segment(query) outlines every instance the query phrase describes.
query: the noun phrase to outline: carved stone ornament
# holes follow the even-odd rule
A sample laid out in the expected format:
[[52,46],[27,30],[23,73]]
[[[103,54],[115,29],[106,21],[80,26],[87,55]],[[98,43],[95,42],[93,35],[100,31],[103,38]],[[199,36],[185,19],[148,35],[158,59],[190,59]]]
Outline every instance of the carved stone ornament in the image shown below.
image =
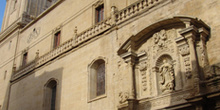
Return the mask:
[[220,76],[220,64],[216,64],[216,65],[209,66],[205,66],[204,68],[205,78],[207,79],[211,79],[217,76]]
[[141,62],[139,66],[140,71],[145,71],[147,69],[147,65],[146,62]]
[[62,24],[58,26],[54,29],[53,28],[53,33],[55,33],[59,31],[60,31],[63,26]]
[[129,93],[127,92],[120,92],[119,95],[119,103],[122,104],[126,102],[129,97]]
[[175,85],[174,82],[175,84],[174,77],[174,70],[173,65],[167,62],[168,61],[164,59],[163,62],[164,63],[160,66],[159,71],[160,76],[162,80],[160,82],[160,87],[162,91],[163,92],[168,91],[170,92],[174,90]]
[[142,81],[141,82],[142,86],[142,90],[145,91],[147,90],[147,78],[146,74],[147,66],[147,62],[141,62],[139,66],[140,74],[141,72],[141,77]]
[[189,45],[187,44],[180,46],[179,49],[180,54],[183,56],[189,55],[190,51],[189,49]]
[[205,66],[209,65],[207,56],[206,49],[205,45],[203,45],[199,48],[201,53],[200,52],[201,56],[202,65]]
[[33,30],[29,35],[27,41],[27,43],[29,43],[34,39],[35,39],[39,36],[40,32],[40,28],[41,29],[39,26],[38,28],[34,28]]
[[158,45],[160,47],[165,47],[165,40],[167,39],[167,35],[165,30],[161,30],[160,32],[156,33],[153,35],[154,41],[154,43]]
[[186,74],[185,72],[186,79],[190,79],[192,77],[192,73],[191,70],[192,72],[191,67],[190,60],[190,56],[186,56],[184,59],[185,70]]
[[164,29],[160,31],[154,34],[153,34],[152,38],[153,42],[152,49],[154,50],[152,50],[154,60],[156,58],[158,54],[162,54],[164,52],[168,52],[173,53],[174,51],[173,38],[174,36],[174,39],[176,35],[174,34],[176,30],[164,30]]

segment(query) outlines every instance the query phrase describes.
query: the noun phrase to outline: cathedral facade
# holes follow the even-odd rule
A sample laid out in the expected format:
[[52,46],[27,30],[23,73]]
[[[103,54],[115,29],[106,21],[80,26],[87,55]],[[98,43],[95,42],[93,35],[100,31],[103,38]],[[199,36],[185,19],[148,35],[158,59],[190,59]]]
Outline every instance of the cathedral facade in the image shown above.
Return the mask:
[[220,109],[220,33],[220,15],[217,10],[220,10],[220,0],[7,0],[4,17],[0,34],[0,110],[216,110]]

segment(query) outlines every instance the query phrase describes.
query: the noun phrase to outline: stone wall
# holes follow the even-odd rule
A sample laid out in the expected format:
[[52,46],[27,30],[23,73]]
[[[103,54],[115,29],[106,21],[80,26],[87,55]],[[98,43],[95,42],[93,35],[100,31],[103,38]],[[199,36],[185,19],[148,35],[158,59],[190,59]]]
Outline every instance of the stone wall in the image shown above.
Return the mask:
[[[0,93],[0,104],[3,110],[39,110],[44,109],[44,92],[46,83],[51,79],[55,79],[58,83],[56,97],[56,109],[61,110],[67,110],[73,108],[77,110],[106,110],[127,109],[131,110],[142,109],[193,109],[201,107],[200,100],[195,104],[193,99],[199,97],[205,97],[212,102],[217,97],[212,94],[217,94],[219,82],[219,66],[220,58],[218,55],[220,49],[218,36],[219,24],[217,10],[219,9],[220,1],[216,0],[156,0],[124,0],[124,2],[119,2],[116,0],[93,0],[88,2],[88,0],[60,0],[56,4],[28,23],[23,25],[15,25],[13,29],[9,27],[7,30],[5,25],[0,35],[1,37],[0,51],[4,53],[0,55],[1,74],[0,75],[0,87],[4,89]],[[90,99],[89,77],[90,73],[90,65],[95,59],[103,58],[105,62],[106,84],[105,83],[106,93],[102,96],[94,99]],[[105,19],[99,23],[95,23],[95,8],[104,2],[104,15]],[[60,44],[57,48],[53,48],[53,37],[59,30],[61,34]],[[28,52],[28,60],[27,65],[22,66],[22,60],[24,52]],[[5,19],[10,15],[6,14]],[[8,7],[11,1],[9,0]],[[19,1],[20,4],[25,4]],[[21,6],[21,11],[24,7]],[[4,76],[7,72],[7,77]]]

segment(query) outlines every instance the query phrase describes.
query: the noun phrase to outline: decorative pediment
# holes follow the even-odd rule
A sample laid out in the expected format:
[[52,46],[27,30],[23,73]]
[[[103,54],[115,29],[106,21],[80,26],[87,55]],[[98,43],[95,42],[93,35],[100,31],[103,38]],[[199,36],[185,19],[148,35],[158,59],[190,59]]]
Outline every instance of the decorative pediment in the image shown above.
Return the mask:
[[[196,18],[180,16],[176,16],[176,17],[165,19],[159,21],[148,26],[144,29],[140,31],[135,35],[131,36],[127,41],[125,41],[118,51],[118,53],[119,55],[127,52],[130,50],[136,50],[148,39],[154,35],[152,34],[154,34],[162,30],[163,29],[176,28],[180,28],[181,26],[183,30],[185,27],[185,31],[187,31],[188,30],[190,26],[196,27],[198,33],[203,30],[203,32],[206,32],[210,30],[209,26],[208,26],[202,21]],[[208,38],[205,39],[208,40]]]
[[209,79],[209,75],[210,72],[206,72],[202,69],[208,65],[209,65],[208,60],[206,48],[206,43],[209,38],[210,28],[203,22],[196,18],[180,16],[161,20],[148,26],[142,30],[135,33],[126,41],[121,46],[118,51],[118,55],[127,63],[131,62],[135,69],[134,71],[136,72],[140,86],[140,97],[145,97],[154,95],[169,94],[176,91],[185,89],[194,88],[198,89],[193,90],[195,94],[199,94],[202,90],[200,90],[199,80],[203,80],[203,78],[200,78],[200,74],[199,71],[204,71],[204,77]]

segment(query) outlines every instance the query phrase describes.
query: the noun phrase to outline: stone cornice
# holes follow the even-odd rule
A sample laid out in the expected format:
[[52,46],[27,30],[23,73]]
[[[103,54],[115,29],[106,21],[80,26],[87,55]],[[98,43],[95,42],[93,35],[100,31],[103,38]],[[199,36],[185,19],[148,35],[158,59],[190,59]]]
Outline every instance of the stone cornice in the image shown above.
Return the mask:
[[22,32],[34,24],[43,17],[56,7],[61,3],[66,0],[58,0],[58,1],[47,9],[38,16],[24,27],[21,31]]
[[[80,33],[75,35],[74,38],[69,39],[71,40],[68,40],[62,44],[58,47],[47,53],[41,56],[37,59],[32,62],[34,64],[31,64],[26,67],[18,68],[13,74],[11,82],[19,79],[25,75],[29,74],[30,73],[34,70],[42,66],[64,54],[66,55],[65,53],[76,49],[82,45],[84,45],[88,44],[88,41],[95,38],[100,35],[106,33],[112,29],[116,26],[120,25],[123,22],[128,20],[129,19],[133,19],[136,15],[141,14],[148,10],[149,8],[153,8],[156,5],[161,3],[165,1],[171,1],[169,0],[161,0],[150,2],[140,0],[122,10],[115,13],[114,13],[116,21],[115,20],[115,25],[111,25],[112,23],[112,19],[113,15],[99,23],[94,25],[91,27]],[[22,31],[23,31],[29,27],[46,14],[56,6],[64,0],[60,0],[60,2],[59,2],[50,8],[45,12],[40,15],[40,16],[24,27]],[[134,55],[132,54],[132,56],[136,56]]]
[[19,23],[18,22],[20,21],[20,18],[18,19],[13,23],[11,24],[13,25],[11,25],[3,31],[0,33],[0,42],[1,42],[5,39],[12,33],[21,26],[17,24]]

